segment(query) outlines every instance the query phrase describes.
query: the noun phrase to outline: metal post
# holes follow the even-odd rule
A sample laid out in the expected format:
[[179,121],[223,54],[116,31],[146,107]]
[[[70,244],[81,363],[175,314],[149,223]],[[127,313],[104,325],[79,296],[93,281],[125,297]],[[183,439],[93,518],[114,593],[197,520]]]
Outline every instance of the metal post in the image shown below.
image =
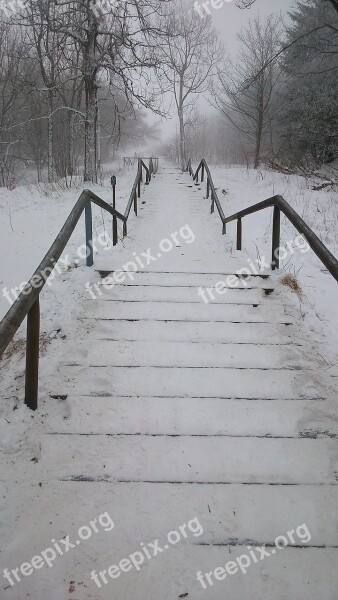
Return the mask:
[[215,213],[214,212],[214,206],[215,204],[214,199],[214,195],[212,191],[211,193],[211,201],[212,199],[211,208],[211,214]]
[[242,220],[240,217],[237,221],[237,250],[242,250]]
[[280,211],[279,207],[275,204],[273,214],[273,220],[272,243],[272,261],[271,266],[272,270],[279,269],[279,258],[280,236]]
[[140,198],[141,194],[141,179],[139,179],[138,184],[138,198]]
[[201,182],[204,182],[204,163],[202,166],[201,178]]
[[93,256],[92,232],[92,211],[91,204],[90,200],[88,200],[85,207],[85,218],[86,240],[86,264],[88,267],[92,266],[94,261]]
[[226,233],[226,223],[223,223],[222,230],[222,235],[225,235]]
[[27,330],[26,353],[25,393],[25,403],[30,409],[35,411],[38,406],[38,386],[39,364],[39,349],[40,327],[40,314],[39,297],[37,297],[27,316]]
[[207,192],[206,196],[207,200],[209,198],[210,188],[209,179],[207,179]]

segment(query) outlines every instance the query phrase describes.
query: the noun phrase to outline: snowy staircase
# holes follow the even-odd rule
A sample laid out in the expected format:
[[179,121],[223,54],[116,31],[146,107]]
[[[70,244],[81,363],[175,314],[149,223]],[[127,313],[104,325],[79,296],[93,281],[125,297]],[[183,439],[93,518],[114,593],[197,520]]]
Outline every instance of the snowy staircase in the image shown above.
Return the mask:
[[[107,276],[150,247],[158,260],[107,290],[96,274],[102,294],[95,300],[87,296],[81,317],[83,339],[72,344],[60,370],[58,388],[54,382],[50,394],[67,399],[59,401],[60,415],[54,419],[43,439],[39,476],[44,483],[40,491],[40,499],[49,495],[67,533],[107,510],[115,522],[114,531],[95,536],[59,568],[65,580],[76,578],[79,599],[131,600],[175,599],[180,597],[243,600],[337,600],[338,579],[337,524],[338,497],[337,478],[338,469],[336,399],[322,361],[298,316],[275,290],[276,278],[270,273],[239,279],[238,285],[206,305],[198,294],[199,286],[212,288],[246,264],[244,255],[225,256],[218,224],[211,218],[198,186],[192,186],[190,179],[172,168],[162,169],[144,195],[145,205],[125,246],[96,261],[96,269]],[[90,578],[91,569],[102,570],[140,549],[140,544],[158,539],[164,544],[168,532],[196,517],[204,529],[201,536],[190,536],[145,563],[140,572],[130,570],[98,588]],[[298,539],[288,547],[238,573],[203,588],[196,578],[197,572],[208,573],[249,552],[247,545],[273,547],[275,538],[303,524],[310,530],[311,540]],[[159,242],[188,223],[196,239],[188,244],[182,239],[168,253],[158,258]],[[52,594],[48,570],[39,572],[41,586],[52,600],[66,596]],[[51,528],[48,516],[40,515],[41,540]],[[34,504],[39,510],[39,495]]]

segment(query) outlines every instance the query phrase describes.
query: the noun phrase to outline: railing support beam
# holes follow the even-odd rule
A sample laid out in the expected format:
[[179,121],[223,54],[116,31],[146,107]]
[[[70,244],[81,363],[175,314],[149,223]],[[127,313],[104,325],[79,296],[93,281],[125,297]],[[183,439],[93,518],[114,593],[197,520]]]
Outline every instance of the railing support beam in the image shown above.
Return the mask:
[[39,366],[39,350],[40,328],[40,313],[39,296],[38,296],[28,313],[27,318],[27,330],[26,353],[25,391],[25,403],[30,409],[35,411],[38,407],[38,388]]

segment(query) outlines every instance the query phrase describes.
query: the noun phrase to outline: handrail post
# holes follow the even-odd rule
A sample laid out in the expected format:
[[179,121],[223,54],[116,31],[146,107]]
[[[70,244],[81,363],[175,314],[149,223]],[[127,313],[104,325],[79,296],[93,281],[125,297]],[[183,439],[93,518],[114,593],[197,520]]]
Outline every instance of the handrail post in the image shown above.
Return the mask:
[[[138,198],[140,198],[141,194],[141,177],[138,182]],[[142,174],[142,171],[141,172]],[[142,178],[142,175],[141,176]]]
[[94,264],[93,254],[92,231],[92,213],[91,202],[92,201],[88,200],[85,207],[85,218],[86,240],[86,264],[89,268]]
[[272,270],[279,269],[279,252],[278,252],[280,245],[280,208],[275,204],[273,212],[273,220],[272,243],[272,259],[271,266]]
[[134,196],[134,212],[137,217],[137,191],[135,187]]
[[40,311],[39,296],[38,296],[28,313],[27,318],[27,330],[26,353],[25,389],[25,403],[29,409],[36,411],[38,405],[38,388],[39,366],[39,350],[40,328]]
[[212,190],[211,195],[211,201],[212,199],[211,206],[211,214],[215,213],[214,212],[214,208],[215,204],[214,194]]
[[201,177],[201,182],[204,182],[204,164],[202,164]]
[[[112,222],[113,243],[113,246],[117,245],[118,241],[118,232],[117,219],[116,215],[113,215]],[[116,188],[114,184],[113,186],[113,208],[115,211],[116,207]]]
[[117,218],[114,214],[113,219],[113,223],[112,221],[113,229],[113,246],[117,245],[118,241],[118,231],[117,222]]
[[237,221],[237,250],[242,250],[242,220],[240,217]]
[[210,192],[210,186],[209,179],[207,176],[207,188],[206,197],[208,200]]

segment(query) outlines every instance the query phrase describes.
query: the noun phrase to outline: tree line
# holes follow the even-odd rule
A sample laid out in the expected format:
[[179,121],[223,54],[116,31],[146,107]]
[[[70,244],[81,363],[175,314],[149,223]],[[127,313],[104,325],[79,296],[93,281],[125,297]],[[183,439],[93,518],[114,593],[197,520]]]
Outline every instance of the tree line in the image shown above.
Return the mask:
[[[337,11],[334,0],[301,0],[291,14],[291,26],[285,27],[280,18],[254,19],[239,34],[239,51],[236,57],[229,55],[207,15],[202,19],[187,0],[24,0],[16,8],[4,13],[0,26],[0,186],[13,186],[17,172],[24,166],[34,167],[40,181],[47,170],[49,182],[81,172],[85,181],[98,181],[102,159],[107,155],[109,145],[116,147],[119,141],[135,132],[144,136],[153,134],[144,118],[145,108],[164,118],[175,110],[179,125],[177,139],[168,144],[168,152],[184,167],[188,156],[198,153],[220,159],[231,150],[238,160],[247,160],[257,167],[263,159],[288,161],[294,163],[310,159],[316,163],[330,161],[336,157],[337,99]],[[216,111],[214,116],[197,108],[197,98],[203,95]]]

